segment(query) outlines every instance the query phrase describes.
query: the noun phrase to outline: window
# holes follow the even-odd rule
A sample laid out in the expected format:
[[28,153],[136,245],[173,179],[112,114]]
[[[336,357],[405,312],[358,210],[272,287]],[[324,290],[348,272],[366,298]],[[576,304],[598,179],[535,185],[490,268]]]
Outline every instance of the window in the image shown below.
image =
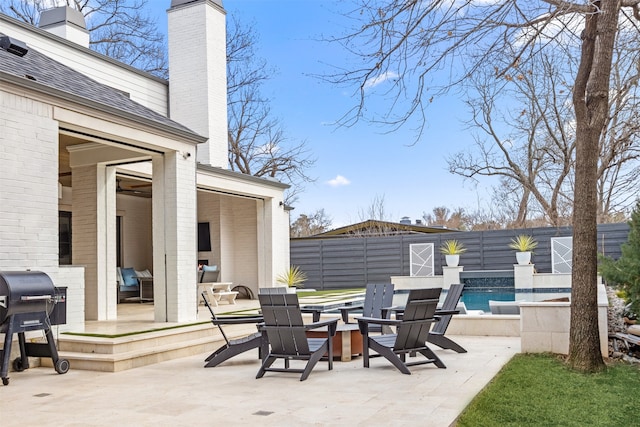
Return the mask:
[[72,246],[71,223],[71,212],[59,211],[59,265],[72,265]]

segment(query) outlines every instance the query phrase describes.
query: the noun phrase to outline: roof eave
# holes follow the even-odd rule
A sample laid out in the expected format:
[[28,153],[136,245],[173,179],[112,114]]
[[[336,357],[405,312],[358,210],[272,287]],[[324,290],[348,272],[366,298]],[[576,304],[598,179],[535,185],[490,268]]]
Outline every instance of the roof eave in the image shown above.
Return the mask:
[[240,179],[249,182],[270,186],[275,188],[284,189],[290,188],[290,185],[278,181],[273,179],[269,179],[246,174],[231,170],[204,164],[197,163],[198,170],[201,170],[205,172],[210,172],[218,174],[232,178]]
[[8,73],[0,72],[0,81],[25,89],[34,90],[47,95],[51,96],[115,116],[124,119],[140,123],[155,128],[173,136],[192,143],[197,144],[206,142],[208,138],[197,134],[191,131],[181,130],[153,120],[148,119],[132,113],[96,102],[49,86]]

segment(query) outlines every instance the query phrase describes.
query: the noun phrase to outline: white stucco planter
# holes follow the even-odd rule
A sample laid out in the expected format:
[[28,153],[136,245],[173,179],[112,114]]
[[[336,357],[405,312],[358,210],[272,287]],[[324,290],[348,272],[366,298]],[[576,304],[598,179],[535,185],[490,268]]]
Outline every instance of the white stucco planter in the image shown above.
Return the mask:
[[523,265],[530,264],[532,252],[516,252],[516,258],[517,262],[519,265]]
[[454,255],[445,255],[445,258],[447,266],[451,267],[455,267],[458,266],[459,262],[459,259],[460,255],[456,255],[458,254]]

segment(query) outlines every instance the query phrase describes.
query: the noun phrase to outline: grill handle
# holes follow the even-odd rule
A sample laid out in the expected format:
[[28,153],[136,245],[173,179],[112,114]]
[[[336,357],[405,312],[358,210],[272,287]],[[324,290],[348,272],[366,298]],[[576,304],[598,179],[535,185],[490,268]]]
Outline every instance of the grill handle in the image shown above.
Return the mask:
[[51,295],[42,295],[28,296],[24,295],[20,297],[21,301],[27,301],[46,300],[51,300]]

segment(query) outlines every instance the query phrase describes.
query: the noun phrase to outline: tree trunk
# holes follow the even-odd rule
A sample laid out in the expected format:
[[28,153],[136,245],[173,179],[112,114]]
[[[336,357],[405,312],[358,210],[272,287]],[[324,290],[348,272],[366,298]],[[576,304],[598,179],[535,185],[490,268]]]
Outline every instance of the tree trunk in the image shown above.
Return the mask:
[[574,89],[573,99],[576,115],[576,157],[573,223],[574,229],[573,246],[572,293],[569,356],[569,364],[575,369],[585,372],[594,372],[604,370],[605,366],[600,350],[600,342],[598,330],[597,281],[597,169],[599,140],[604,128],[608,105],[609,78],[617,26],[617,19],[620,2],[613,0],[594,2],[594,13],[586,16],[586,22],[583,34],[582,55]]

